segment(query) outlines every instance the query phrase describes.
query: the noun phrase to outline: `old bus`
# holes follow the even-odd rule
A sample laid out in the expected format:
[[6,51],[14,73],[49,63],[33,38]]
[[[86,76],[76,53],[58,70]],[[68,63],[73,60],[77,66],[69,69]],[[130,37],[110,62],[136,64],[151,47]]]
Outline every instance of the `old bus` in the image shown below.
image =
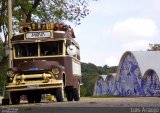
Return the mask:
[[12,104],[20,104],[20,95],[26,95],[28,103],[37,103],[41,102],[42,94],[50,94],[55,96],[57,102],[62,102],[64,97],[64,92],[66,93],[66,97],[68,101],[79,101],[80,97],[81,72],[80,55],[80,49],[78,43],[74,40],[75,36],[72,28],[69,26],[62,23],[49,23],[41,24],[31,23],[28,23],[20,25],[20,30],[21,34],[13,36],[11,41],[12,49],[12,68],[9,68],[7,72],[7,80],[6,91],[9,92],[10,98]]

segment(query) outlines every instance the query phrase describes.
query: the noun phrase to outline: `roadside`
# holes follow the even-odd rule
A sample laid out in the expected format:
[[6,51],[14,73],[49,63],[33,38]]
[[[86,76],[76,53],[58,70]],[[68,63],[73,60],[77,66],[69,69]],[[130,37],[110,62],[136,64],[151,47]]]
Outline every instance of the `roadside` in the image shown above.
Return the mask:
[[[68,102],[65,97],[64,102],[48,101],[43,101],[40,103],[32,104],[28,104],[28,102],[26,101],[21,101],[21,104],[15,106],[22,107],[28,106],[45,107],[159,107],[160,109],[160,98],[158,97],[117,97],[101,98],[85,97],[83,97],[79,100],[81,101],[74,101]],[[8,105],[11,106],[13,105]]]

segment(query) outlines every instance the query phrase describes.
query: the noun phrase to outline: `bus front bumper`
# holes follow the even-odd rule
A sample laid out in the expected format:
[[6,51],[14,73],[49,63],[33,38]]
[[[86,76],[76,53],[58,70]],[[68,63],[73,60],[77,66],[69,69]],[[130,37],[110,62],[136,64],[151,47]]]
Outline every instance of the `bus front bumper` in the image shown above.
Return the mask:
[[12,84],[11,86],[11,84],[6,86],[6,91],[10,91],[8,92],[13,91],[19,91],[34,90],[49,89],[58,88],[62,88],[63,86],[63,81],[61,80],[57,80],[57,82],[55,83],[50,83],[52,82],[48,83],[42,83],[28,84],[14,85]]

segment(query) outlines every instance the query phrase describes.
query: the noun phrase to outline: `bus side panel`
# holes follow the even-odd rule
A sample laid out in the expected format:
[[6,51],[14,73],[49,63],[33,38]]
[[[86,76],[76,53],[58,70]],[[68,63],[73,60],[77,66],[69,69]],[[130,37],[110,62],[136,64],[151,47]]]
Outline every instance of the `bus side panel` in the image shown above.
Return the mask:
[[65,57],[64,60],[64,64],[66,76],[65,78],[66,80],[66,86],[73,86],[73,74],[72,67],[73,69],[72,62],[72,57]]
[[74,59],[72,60],[73,72],[73,77],[74,75],[73,82],[74,80],[73,87],[75,88],[79,88],[79,87],[81,83],[81,63],[78,61]]
[[79,88],[79,87],[81,83],[81,77],[79,76],[74,76],[74,80],[72,81],[74,81],[73,86],[73,88]]

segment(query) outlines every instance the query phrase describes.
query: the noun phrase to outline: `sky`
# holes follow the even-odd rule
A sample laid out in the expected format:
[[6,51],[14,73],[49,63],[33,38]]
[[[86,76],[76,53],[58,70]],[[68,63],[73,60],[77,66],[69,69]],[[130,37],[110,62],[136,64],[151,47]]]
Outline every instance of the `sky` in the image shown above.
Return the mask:
[[145,51],[149,48],[149,44],[156,44],[160,42],[160,0],[98,0],[97,2],[89,0],[89,8],[91,11],[89,15],[80,22],[82,23],[78,26],[73,26],[76,37],[76,41],[80,44],[81,60],[82,62],[93,63],[98,66],[102,66],[106,65],[111,66],[118,66],[120,59],[124,52],[129,51]]
[[129,51],[145,51],[149,48],[149,44],[156,44],[160,42],[160,0],[99,0],[96,2],[89,2],[89,8],[91,12],[88,16],[81,21],[81,25],[77,26],[74,26],[75,36],[76,34],[76,41],[80,44],[81,60],[82,62],[93,63],[98,66],[102,66],[106,65],[111,66],[118,66],[120,59],[124,52]]

